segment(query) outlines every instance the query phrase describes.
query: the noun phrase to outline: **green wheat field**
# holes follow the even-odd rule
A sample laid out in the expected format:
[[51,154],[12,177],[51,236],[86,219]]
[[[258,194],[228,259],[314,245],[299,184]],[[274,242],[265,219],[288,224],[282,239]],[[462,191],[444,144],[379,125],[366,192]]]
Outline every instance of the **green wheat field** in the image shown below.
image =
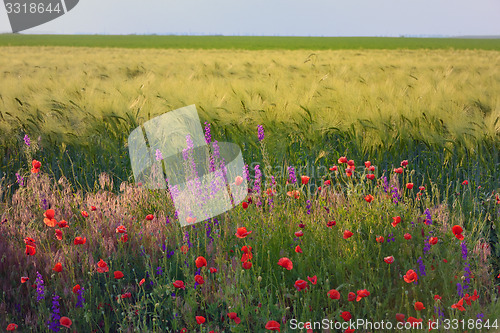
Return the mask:
[[[0,34],[0,329],[27,332],[381,332],[385,329],[340,325],[358,320],[392,323],[394,332],[454,331],[459,332],[497,332],[500,324],[500,244],[500,39],[255,37],[117,36],[47,36]],[[250,190],[244,203],[217,217],[181,228],[169,192],[146,190],[134,182],[127,145],[128,135],[141,124],[162,114],[195,103],[207,140],[239,144],[250,173],[245,174]],[[243,227],[253,232],[241,237]],[[318,324],[326,318],[327,328]]]

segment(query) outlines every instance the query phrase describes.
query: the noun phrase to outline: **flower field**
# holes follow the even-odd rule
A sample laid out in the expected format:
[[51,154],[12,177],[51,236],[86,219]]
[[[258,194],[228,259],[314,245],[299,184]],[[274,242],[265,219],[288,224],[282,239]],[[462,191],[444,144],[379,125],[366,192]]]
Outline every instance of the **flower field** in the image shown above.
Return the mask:
[[[152,50],[44,48],[0,47],[3,75],[0,90],[0,331],[26,332],[429,332],[500,332],[500,165],[499,52],[494,50],[350,50],[334,51]],[[240,176],[227,181],[237,186],[248,183],[248,196],[234,208],[218,216],[181,227],[170,191],[148,189],[133,181],[126,137],[133,129],[163,113],[193,103],[197,104],[207,144],[230,141],[240,145],[246,165]]]
[[[472,331],[498,328],[498,287],[489,237],[492,218],[498,223],[500,200],[498,194],[480,203],[479,190],[471,187],[467,180],[462,180],[460,193],[450,206],[435,201],[437,188],[433,183],[414,183],[411,163],[405,160],[392,170],[382,172],[368,160],[361,164],[342,156],[321,178],[321,186],[311,191],[309,175],[297,175],[294,167],[289,166],[280,193],[274,176],[263,181],[259,165],[244,175],[251,184],[248,197],[240,206],[216,218],[182,228],[175,219],[175,211],[168,193],[123,182],[115,194],[110,176],[101,173],[98,191],[84,193],[73,189],[66,179],[51,180],[38,160],[32,160],[30,175],[22,178],[4,215],[1,228],[3,308],[6,329],[47,331],[108,332],[239,332],[290,331],[298,327],[306,331],[373,331],[368,327],[340,326],[361,319],[395,326],[401,323],[408,330],[438,329],[454,324]],[[489,214],[466,214],[466,203],[489,205]],[[258,139],[266,157],[264,128],[260,125]],[[24,142],[36,154],[27,135]],[[207,141],[211,140],[210,127],[206,125]],[[328,320],[328,326],[312,326],[324,321]]]

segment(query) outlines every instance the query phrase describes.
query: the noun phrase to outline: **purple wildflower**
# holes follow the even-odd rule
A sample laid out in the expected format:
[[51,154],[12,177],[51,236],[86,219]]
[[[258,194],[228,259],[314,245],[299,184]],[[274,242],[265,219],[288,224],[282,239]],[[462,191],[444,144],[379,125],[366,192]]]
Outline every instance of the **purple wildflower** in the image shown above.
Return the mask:
[[44,299],[45,297],[45,291],[43,278],[41,274],[37,271],[37,279],[36,277],[35,283],[37,287],[37,301],[40,301]]
[[264,129],[262,125],[258,125],[258,137],[259,141],[262,141],[263,140],[265,135],[264,134]]
[[259,196],[261,192],[261,182],[262,174],[259,168],[261,167],[258,165],[256,165],[254,169],[255,171],[254,189],[253,189],[255,193]]
[[243,174],[247,182],[251,181],[250,180],[250,174],[248,164],[245,164],[243,170]]
[[388,183],[387,177],[383,176],[385,177],[380,178],[382,179],[384,183],[383,184],[384,192],[387,193],[388,193],[389,184]]
[[288,166],[288,174],[289,172],[288,182],[291,184],[295,184],[297,181],[294,168],[290,166],[289,168]]
[[424,213],[425,213],[426,217],[425,221],[424,221],[426,225],[431,225],[432,223],[432,216],[430,212],[429,208],[427,208]]
[[426,268],[423,262],[423,261],[422,257],[419,257],[417,261],[417,262],[419,266],[417,270],[418,270],[419,274],[419,276],[426,276],[425,268]]
[[25,144],[29,147],[30,147],[30,139],[28,135],[26,134],[25,133],[24,140]]
[[156,160],[159,161],[163,160],[163,156],[159,148],[158,150],[157,148],[156,153]]
[[310,215],[311,213],[311,209],[310,211],[311,207],[311,202],[312,201],[308,200],[306,202],[307,206],[306,204],[307,214]]
[[61,317],[60,314],[59,305],[59,301],[58,301],[60,297],[54,294],[52,304],[52,310],[51,319],[46,323],[49,325],[49,329],[53,331],[54,332],[59,332],[60,330],[60,326],[61,326],[59,321]]
[[391,190],[393,201],[396,205],[399,202],[400,198],[399,192],[397,187],[396,186],[392,186],[392,190]]
[[393,233],[390,233],[387,238],[387,241],[388,243],[396,241],[395,240],[395,238]]
[[15,173],[17,179],[16,181],[21,187],[24,186],[24,179],[19,173]]
[[205,140],[208,146],[209,143],[210,145],[211,139],[211,124],[207,122],[205,122]]
[[427,236],[425,240],[423,252],[424,256],[425,256],[430,249],[431,248],[431,244],[429,243],[430,237],[431,236]]
[[76,308],[81,307],[79,308],[83,308],[83,304],[85,301],[85,300],[83,296],[84,292],[84,288],[82,286],[77,292],[77,302],[75,306]]

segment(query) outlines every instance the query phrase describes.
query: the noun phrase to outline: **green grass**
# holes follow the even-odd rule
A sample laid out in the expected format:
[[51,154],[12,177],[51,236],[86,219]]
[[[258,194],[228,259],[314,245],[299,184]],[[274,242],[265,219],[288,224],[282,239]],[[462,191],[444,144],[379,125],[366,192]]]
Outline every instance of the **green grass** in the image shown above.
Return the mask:
[[0,39],[0,46],[57,46],[90,47],[139,48],[180,49],[232,49],[255,50],[328,50],[359,49],[441,49],[500,50],[500,39],[445,38],[359,37],[279,37],[257,36],[189,36],[125,35],[39,35],[1,34]]

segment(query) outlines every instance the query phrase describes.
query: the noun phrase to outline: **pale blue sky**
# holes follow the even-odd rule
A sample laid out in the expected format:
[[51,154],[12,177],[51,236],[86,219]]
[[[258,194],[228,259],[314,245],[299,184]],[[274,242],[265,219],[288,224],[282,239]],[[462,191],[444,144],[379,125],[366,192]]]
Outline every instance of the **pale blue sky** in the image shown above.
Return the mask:
[[[434,36],[483,35],[500,35],[500,0],[343,0],[175,0],[80,0],[79,4],[65,15],[42,25],[25,31],[22,33],[46,33],[69,34],[81,33],[96,34],[197,34],[324,36],[405,36],[426,35]],[[0,32],[11,32],[5,6],[0,7]]]

